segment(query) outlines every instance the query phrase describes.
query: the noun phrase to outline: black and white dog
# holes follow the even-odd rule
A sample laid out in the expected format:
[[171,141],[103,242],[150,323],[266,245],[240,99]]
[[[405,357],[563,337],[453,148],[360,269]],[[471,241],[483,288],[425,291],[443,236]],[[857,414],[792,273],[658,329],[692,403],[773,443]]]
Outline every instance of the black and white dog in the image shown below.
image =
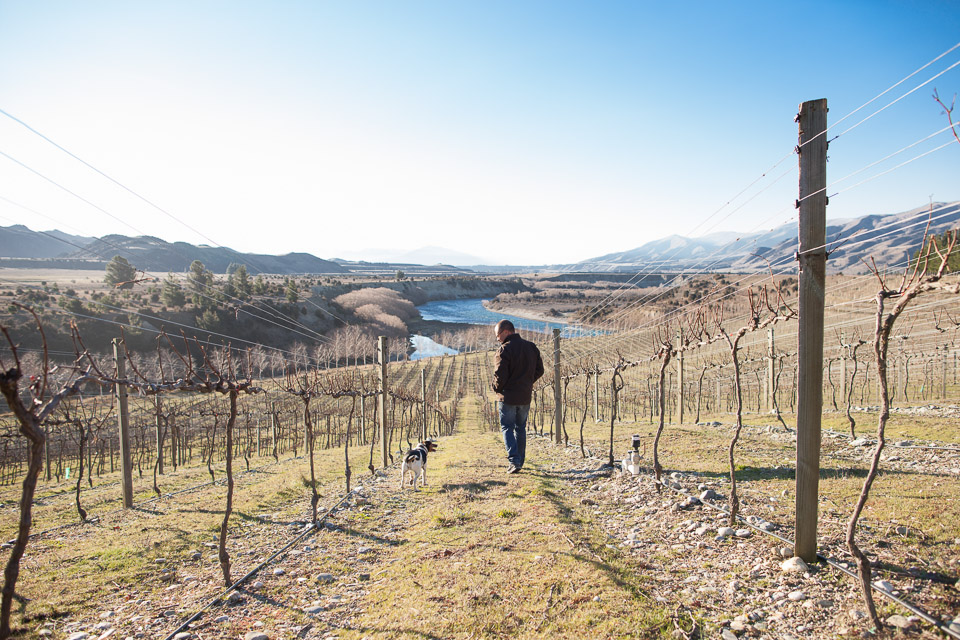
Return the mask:
[[407,474],[409,471],[412,476],[410,483],[416,491],[417,489],[417,480],[421,479],[422,486],[426,486],[425,468],[426,466],[428,453],[436,451],[438,445],[434,442],[429,440],[420,443],[414,448],[409,450],[405,455],[401,469],[400,489],[402,490],[404,486]]

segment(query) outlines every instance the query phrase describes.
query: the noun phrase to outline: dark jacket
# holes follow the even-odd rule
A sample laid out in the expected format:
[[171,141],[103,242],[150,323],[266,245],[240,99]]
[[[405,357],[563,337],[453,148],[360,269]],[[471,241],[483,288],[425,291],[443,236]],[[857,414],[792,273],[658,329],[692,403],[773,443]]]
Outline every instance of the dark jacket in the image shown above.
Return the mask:
[[545,373],[539,350],[534,343],[524,340],[518,334],[514,333],[507,336],[497,351],[493,383],[493,388],[499,400],[506,404],[527,405],[531,404],[533,383]]

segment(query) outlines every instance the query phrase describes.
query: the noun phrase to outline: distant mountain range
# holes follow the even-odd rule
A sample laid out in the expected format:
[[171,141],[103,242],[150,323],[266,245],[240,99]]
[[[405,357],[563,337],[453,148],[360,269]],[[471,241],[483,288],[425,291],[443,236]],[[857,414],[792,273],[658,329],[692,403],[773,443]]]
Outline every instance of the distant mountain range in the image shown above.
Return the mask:
[[[648,270],[747,271],[764,270],[771,264],[781,267],[795,265],[793,257],[798,248],[798,229],[795,222],[764,232],[749,234],[723,232],[696,238],[688,238],[675,235],[650,242],[631,250],[608,254],[570,265],[555,265],[550,268],[564,271],[627,271]],[[904,265],[910,255],[920,247],[930,210],[934,210],[929,232],[937,234],[960,227],[960,202],[933,204],[894,215],[870,215],[850,220],[827,221],[826,235],[829,258],[827,265],[830,272],[861,273],[868,271],[865,262],[875,259],[878,265],[893,268]]]
[[[307,253],[290,253],[282,256],[240,253],[228,248],[167,241],[151,236],[131,237],[113,234],[99,238],[76,236],[57,231],[35,232],[22,225],[0,227],[0,256],[3,266],[42,266],[46,268],[97,268],[117,254],[125,257],[139,269],[155,272],[185,272],[193,260],[200,260],[211,271],[224,274],[231,263],[245,264],[251,273],[295,274],[307,273],[389,275],[401,270],[409,276],[454,275],[476,272],[519,271],[525,269],[566,272],[617,272],[694,270],[699,271],[751,271],[767,269],[769,265],[794,268],[798,233],[796,224],[787,224],[769,231],[747,234],[723,232],[695,238],[672,235],[627,251],[612,253],[572,264],[545,265],[485,266],[480,258],[437,247],[424,247],[410,251],[384,251],[383,262],[352,261],[340,259],[326,260]],[[960,202],[936,203],[894,215],[871,215],[849,220],[836,220],[827,222],[828,271],[863,274],[871,257],[881,266],[899,267],[919,248],[931,208],[934,212],[929,231],[938,234],[960,226]]]
[[22,258],[45,258],[64,257],[70,253],[83,249],[87,245],[96,239],[91,237],[74,236],[56,230],[43,232],[36,232],[20,224],[7,227],[0,227],[0,256]]

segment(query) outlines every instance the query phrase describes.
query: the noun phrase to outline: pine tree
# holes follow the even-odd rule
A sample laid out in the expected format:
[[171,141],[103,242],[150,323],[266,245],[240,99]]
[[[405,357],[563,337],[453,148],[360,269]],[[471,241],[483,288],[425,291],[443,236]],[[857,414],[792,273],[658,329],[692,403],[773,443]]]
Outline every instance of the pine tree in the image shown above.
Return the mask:
[[186,302],[186,296],[182,288],[173,275],[170,273],[164,282],[161,293],[161,298],[164,304],[170,307],[182,307]]
[[127,258],[117,255],[112,258],[106,267],[106,274],[103,282],[121,289],[132,289],[136,275],[136,268],[128,262]]

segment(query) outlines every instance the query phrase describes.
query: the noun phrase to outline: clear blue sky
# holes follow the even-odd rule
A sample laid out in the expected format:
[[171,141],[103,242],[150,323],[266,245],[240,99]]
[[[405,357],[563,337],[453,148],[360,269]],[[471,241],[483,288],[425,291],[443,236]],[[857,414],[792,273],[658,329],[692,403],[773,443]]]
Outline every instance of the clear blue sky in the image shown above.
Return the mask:
[[[788,158],[733,205],[709,217],[794,148],[797,132],[793,118],[801,101],[827,97],[833,123],[960,41],[960,5],[955,0],[920,2],[420,2],[0,2],[0,106],[192,226],[192,230],[151,209],[0,115],[0,149],[110,212],[110,218],[0,156],[0,196],[32,208],[43,217],[0,200],[0,223],[87,234],[146,234],[197,243],[212,241],[246,252],[306,251],[322,257],[354,257],[365,248],[403,249],[435,244],[500,263],[570,262],[631,248],[670,234],[695,235],[722,230],[751,231],[789,222],[796,193],[796,158]],[[930,96],[934,86],[948,99],[960,90],[959,66],[830,144],[829,180],[834,181],[946,126],[946,118]],[[955,144],[831,199],[828,218],[900,212],[929,202],[960,200],[960,144]],[[958,49],[837,127],[837,133],[959,60]],[[832,193],[948,141],[946,132],[836,187]]]

